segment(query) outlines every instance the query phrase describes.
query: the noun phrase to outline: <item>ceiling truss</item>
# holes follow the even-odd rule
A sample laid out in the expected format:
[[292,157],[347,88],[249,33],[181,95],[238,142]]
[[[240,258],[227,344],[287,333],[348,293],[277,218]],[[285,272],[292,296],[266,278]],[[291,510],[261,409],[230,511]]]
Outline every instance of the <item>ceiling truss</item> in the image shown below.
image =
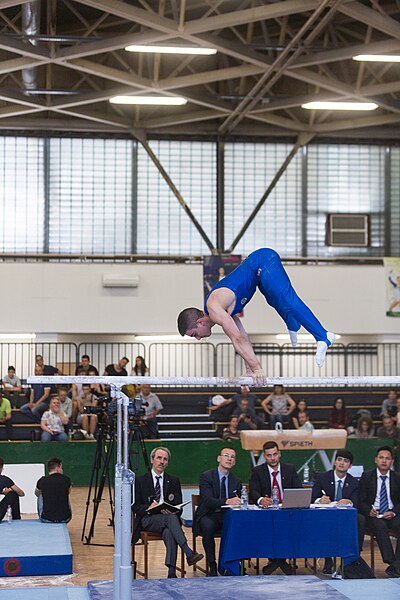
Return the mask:
[[[400,53],[400,3],[388,0],[269,0],[145,0],[42,0],[41,36],[52,36],[33,45],[23,34],[21,17],[25,0],[0,0],[0,129],[68,130],[68,122],[72,131],[111,132],[133,135],[139,130],[149,135],[168,133],[207,135],[291,136],[295,140],[300,133],[315,137],[337,134],[358,137],[396,137],[400,130],[399,65],[375,63],[367,65],[353,62],[352,57],[360,53]],[[216,47],[218,54],[208,57],[128,54],[123,48],[132,43],[151,44],[179,44]],[[375,101],[380,107],[371,114],[308,113],[300,105],[314,99]],[[188,105],[181,107],[116,107],[108,102],[116,94],[139,95],[152,93],[166,96],[183,95]],[[21,73],[25,69],[36,69],[38,93],[27,94],[23,87]]]

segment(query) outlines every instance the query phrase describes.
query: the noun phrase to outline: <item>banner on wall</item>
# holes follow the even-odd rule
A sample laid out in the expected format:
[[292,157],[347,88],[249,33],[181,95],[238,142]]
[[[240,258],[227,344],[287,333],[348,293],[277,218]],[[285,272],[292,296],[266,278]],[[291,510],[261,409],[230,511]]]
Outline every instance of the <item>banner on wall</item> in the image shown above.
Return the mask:
[[204,299],[207,295],[216,284],[227,275],[232,272],[235,268],[241,264],[241,255],[214,255],[210,256],[205,256],[203,263],[203,275]]
[[400,257],[385,257],[384,260],[385,271],[386,287],[387,302],[386,315],[392,317],[400,317]]

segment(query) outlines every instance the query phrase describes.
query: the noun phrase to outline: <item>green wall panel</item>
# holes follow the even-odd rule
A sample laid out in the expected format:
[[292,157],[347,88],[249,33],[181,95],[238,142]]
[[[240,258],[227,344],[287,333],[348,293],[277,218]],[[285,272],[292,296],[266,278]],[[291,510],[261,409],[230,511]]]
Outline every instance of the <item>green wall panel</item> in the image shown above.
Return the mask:
[[[95,456],[96,444],[92,442],[78,442],[42,444],[38,442],[19,442],[7,443],[0,443],[0,455],[6,463],[46,463],[48,459],[55,456],[63,460],[64,471],[76,486],[89,485]],[[202,472],[216,466],[216,459],[221,449],[227,445],[218,439],[208,441],[175,441],[159,443],[146,442],[146,448],[149,453],[154,446],[161,445],[168,447],[172,455],[169,471],[179,477],[183,485],[197,485]],[[382,445],[386,445],[387,440],[348,440],[347,447],[354,455],[354,464],[363,465],[365,469],[373,468],[376,449]],[[251,470],[250,453],[242,450],[239,442],[229,444],[236,449],[237,453],[236,473],[244,483],[248,481]],[[312,455],[312,451],[282,451],[282,461],[291,463],[298,469]],[[145,469],[142,452],[134,442],[131,446],[131,461],[133,470],[139,474],[145,473]],[[324,470],[317,454],[313,466],[318,470]],[[328,450],[328,456],[332,457],[332,452]],[[109,464],[114,465],[112,459]]]

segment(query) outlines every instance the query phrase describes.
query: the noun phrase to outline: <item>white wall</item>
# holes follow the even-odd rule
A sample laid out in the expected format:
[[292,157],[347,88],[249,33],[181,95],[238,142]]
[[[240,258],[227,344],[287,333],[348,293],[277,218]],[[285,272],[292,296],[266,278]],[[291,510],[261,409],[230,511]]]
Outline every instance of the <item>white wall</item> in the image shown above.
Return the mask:
[[[0,268],[2,286],[0,320],[0,333],[21,332],[80,334],[148,334],[152,333],[161,334],[176,333],[176,315],[185,306],[202,306],[202,265],[138,264],[131,265],[97,264],[1,263]],[[385,317],[385,276],[383,266],[287,266],[288,272],[297,291],[327,328],[341,334],[400,336],[400,319]],[[244,323],[250,334],[280,333],[285,331],[284,325],[273,309],[267,306],[258,292],[245,312]],[[102,287],[102,274],[139,274],[139,286],[135,289],[111,289]]]

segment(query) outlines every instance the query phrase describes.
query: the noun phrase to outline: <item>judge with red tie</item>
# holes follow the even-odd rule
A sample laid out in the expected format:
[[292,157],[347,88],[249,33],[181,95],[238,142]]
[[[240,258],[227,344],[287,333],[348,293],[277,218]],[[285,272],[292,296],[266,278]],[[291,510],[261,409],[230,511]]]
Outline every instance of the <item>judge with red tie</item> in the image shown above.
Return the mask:
[[[292,465],[280,462],[281,456],[277,443],[273,441],[268,441],[263,446],[263,455],[265,463],[255,467],[252,472],[249,484],[250,493],[250,497],[254,503],[264,508],[269,507],[272,503],[272,489],[276,486],[280,504],[283,497],[283,490],[290,488],[301,488],[302,484],[295,469]],[[284,558],[278,558],[274,559],[270,559],[268,565],[263,568],[263,574],[268,575],[272,574],[278,567],[287,575],[293,575],[291,567]]]

